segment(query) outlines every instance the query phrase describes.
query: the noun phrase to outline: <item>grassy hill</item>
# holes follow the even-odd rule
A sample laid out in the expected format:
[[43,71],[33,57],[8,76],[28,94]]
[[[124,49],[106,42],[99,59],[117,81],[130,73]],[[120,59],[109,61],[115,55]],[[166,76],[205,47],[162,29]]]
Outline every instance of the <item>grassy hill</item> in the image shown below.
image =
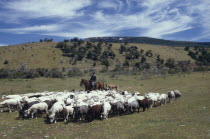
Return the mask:
[[[87,69],[91,68],[94,62],[97,64],[96,68],[101,69],[102,67],[101,62],[99,61],[95,61],[85,58],[81,61],[77,61],[76,65],[72,65],[72,61],[73,59],[71,57],[65,56],[61,49],[57,48],[56,47],[56,46],[58,42],[40,42],[38,43],[31,43],[14,45],[8,46],[0,47],[0,69],[3,68],[14,69],[19,68],[22,64],[26,63],[28,68],[32,69],[41,68],[58,68],[67,67],[65,68],[77,67],[81,69]],[[161,58],[165,60],[169,58],[174,58],[176,61],[187,60],[195,61],[189,57],[183,47],[172,47],[156,45],[146,44],[133,43],[129,43],[126,47],[132,46],[136,46],[139,50],[143,49],[145,53],[146,51],[151,50],[153,54],[153,57],[147,57],[148,62],[152,64],[153,63],[154,63],[157,55],[159,54]],[[116,55],[117,56],[113,59],[109,59],[111,63],[111,67],[109,68],[113,68],[116,64],[120,62],[123,63],[124,59],[124,54],[119,54],[119,50],[120,46],[124,43],[112,43],[112,49]],[[105,49],[105,46],[102,46],[102,49]],[[92,44],[97,44],[97,42],[96,42]],[[6,60],[9,63],[5,63]]]
[[153,38],[147,37],[90,37],[92,38],[87,38],[84,40],[88,41],[92,41],[97,42],[102,41],[111,43],[115,42],[116,43],[126,43],[124,42],[133,43],[150,44],[160,45],[173,46],[179,47],[192,46],[201,46],[208,47],[210,46],[210,42],[198,42],[184,41],[180,41],[166,40]]

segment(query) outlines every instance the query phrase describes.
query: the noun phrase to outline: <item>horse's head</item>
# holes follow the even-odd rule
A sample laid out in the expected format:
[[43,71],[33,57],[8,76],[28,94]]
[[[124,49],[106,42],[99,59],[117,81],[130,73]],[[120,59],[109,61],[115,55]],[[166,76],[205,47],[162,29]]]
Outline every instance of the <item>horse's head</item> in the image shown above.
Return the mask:
[[85,79],[81,79],[80,86],[84,85],[86,81]]

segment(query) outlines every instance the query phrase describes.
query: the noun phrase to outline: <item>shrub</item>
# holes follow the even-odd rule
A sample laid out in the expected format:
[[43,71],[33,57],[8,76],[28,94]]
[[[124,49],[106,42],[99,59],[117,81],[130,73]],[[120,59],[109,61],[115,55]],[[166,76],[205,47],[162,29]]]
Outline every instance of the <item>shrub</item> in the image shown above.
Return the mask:
[[192,51],[190,50],[188,53],[188,55],[192,58],[196,60],[197,59],[196,54]]
[[127,50],[126,46],[125,45],[121,45],[119,51],[120,55],[121,54]]
[[27,79],[32,78],[40,77],[39,72],[38,74],[37,70],[32,69],[26,72],[25,73],[25,78],[29,78]]
[[8,78],[9,74],[8,76],[8,70],[6,69],[0,69],[0,79]]
[[51,69],[53,70],[48,70],[48,71],[45,76],[45,77],[52,78],[63,78],[63,76],[62,72],[58,69]]
[[190,50],[189,49],[189,46],[187,46],[183,49],[186,51]]
[[153,54],[151,50],[149,50],[146,52],[146,56],[151,57],[153,56]]
[[106,68],[107,70],[110,65],[110,63],[108,59],[103,59],[101,62],[101,64],[105,66]]
[[75,67],[73,68],[67,72],[67,76],[69,77],[82,76],[82,73],[80,69]]
[[5,65],[9,63],[8,60],[5,60],[3,64],[5,64]]
[[66,42],[59,42],[56,46],[56,48],[61,48],[61,49],[65,48],[66,44]]
[[171,68],[169,69],[173,69],[175,66],[175,60],[173,58],[169,58],[169,60],[168,58],[165,64],[165,66]]

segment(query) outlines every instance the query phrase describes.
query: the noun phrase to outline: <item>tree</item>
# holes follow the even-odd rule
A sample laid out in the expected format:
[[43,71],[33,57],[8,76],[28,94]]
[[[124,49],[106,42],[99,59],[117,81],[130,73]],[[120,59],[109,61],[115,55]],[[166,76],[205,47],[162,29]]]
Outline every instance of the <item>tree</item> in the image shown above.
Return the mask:
[[47,42],[52,42],[53,40],[54,39],[50,39],[46,38],[42,41]]
[[109,54],[109,53],[106,49],[102,54],[101,58],[108,58]]
[[202,48],[202,55],[204,55],[208,53],[206,49],[204,48]]
[[128,60],[125,60],[123,64],[124,67],[129,68],[130,64]]
[[105,66],[106,68],[107,70],[110,65],[110,63],[108,59],[103,59],[101,62],[101,64]]
[[141,60],[141,63],[145,63],[146,61],[146,57],[144,55]]
[[190,50],[189,49],[189,46],[187,46],[183,49],[186,51]]
[[57,48],[61,48],[62,49],[66,46],[66,42],[59,42],[56,46]]
[[87,42],[86,46],[89,50],[90,49],[93,47],[93,44],[90,42]]
[[146,56],[151,57],[153,56],[153,54],[151,50],[149,50],[146,52]]
[[175,66],[175,60],[173,58],[169,58],[169,60],[168,58],[165,64],[165,66],[171,68],[169,69],[173,69]]
[[142,48],[140,51],[141,56],[142,54],[143,56],[144,51]]
[[121,45],[119,51],[120,55],[121,54],[127,50],[125,49],[127,49],[125,45]]
[[132,46],[127,49],[128,53],[127,51],[126,56],[125,58],[129,60],[130,60],[133,59],[131,60],[138,59],[140,56],[140,54],[138,50],[138,47],[134,46]]
[[164,60],[160,58],[160,55],[158,55],[156,61],[156,65],[158,69],[163,68]]
[[71,39],[71,42],[78,42],[79,38],[78,40],[78,37],[73,37],[75,38]]
[[113,59],[115,58],[116,54],[115,55],[114,51],[110,50],[109,51],[108,55]]
[[3,64],[5,64],[5,65],[9,63],[8,60],[5,60]]
[[64,42],[70,42],[70,40],[68,39],[64,39]]
[[110,44],[107,46],[108,50],[111,50],[112,46],[112,44]]
[[150,64],[148,63],[144,63],[143,69],[144,67],[146,70],[150,69]]
[[188,51],[188,55],[192,58],[196,60],[197,59],[196,55],[193,51],[189,50],[191,51]]

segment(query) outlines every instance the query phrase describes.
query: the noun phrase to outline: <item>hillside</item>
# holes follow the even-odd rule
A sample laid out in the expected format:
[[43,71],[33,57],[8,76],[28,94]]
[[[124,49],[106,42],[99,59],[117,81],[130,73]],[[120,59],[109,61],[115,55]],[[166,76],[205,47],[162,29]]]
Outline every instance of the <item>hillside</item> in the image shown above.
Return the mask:
[[[14,45],[10,46],[0,47],[0,69],[3,68],[14,69],[18,68],[23,64],[27,64],[27,67],[31,69],[42,68],[52,68],[73,67],[77,67],[81,69],[87,69],[91,68],[94,62],[96,63],[96,67],[100,69],[102,66],[100,61],[95,61],[85,58],[84,57],[81,61],[77,61],[76,64],[72,64],[73,58],[65,55],[60,48],[56,48],[56,46],[58,42],[40,42],[38,43],[31,43]],[[130,43],[126,46],[128,47],[135,46],[140,50],[144,50],[144,52],[151,50],[153,54],[153,56],[151,57],[147,57],[147,61],[150,63],[154,63],[158,54],[159,54],[162,59],[166,60],[169,58],[174,58],[176,61],[187,60],[195,61],[189,57],[183,47],[173,47],[153,45],[145,44],[134,43]],[[114,67],[118,62],[123,63],[125,58],[124,57],[125,54],[121,54],[119,53],[119,49],[122,44],[123,43],[113,43],[111,48],[115,54],[117,56],[113,59],[109,58],[111,65],[110,67]],[[106,49],[105,45],[102,46],[102,51]],[[138,59],[136,60],[130,60],[130,62],[138,61]],[[97,45],[97,43],[93,43],[93,45]],[[8,63],[4,64],[6,60]],[[82,44],[83,47],[86,44]],[[71,42],[70,45],[72,44]]]
[[199,42],[183,41],[178,41],[166,40],[153,38],[145,37],[90,37],[92,38],[87,38],[84,40],[88,41],[92,41],[97,42],[102,41],[112,43],[126,43],[124,42],[133,43],[150,44],[160,45],[167,46],[175,46],[179,47],[192,46],[201,46],[208,47],[210,46],[210,42]]

